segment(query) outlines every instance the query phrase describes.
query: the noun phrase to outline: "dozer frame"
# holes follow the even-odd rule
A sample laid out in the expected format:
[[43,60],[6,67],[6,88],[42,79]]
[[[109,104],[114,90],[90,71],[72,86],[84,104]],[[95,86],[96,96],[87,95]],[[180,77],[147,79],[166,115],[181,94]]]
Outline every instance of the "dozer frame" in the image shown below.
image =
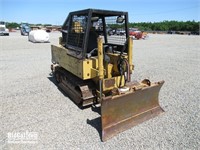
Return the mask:
[[[51,70],[60,88],[65,91],[74,102],[81,107],[101,103],[101,116],[102,136],[102,140],[105,141],[120,132],[130,128],[135,125],[158,115],[163,112],[163,109],[159,106],[158,97],[160,89],[164,82],[163,81],[152,83],[147,79],[145,79],[141,82],[131,81],[131,75],[134,68],[132,57],[133,55],[133,39],[128,34],[128,12],[89,9],[78,11],[69,13],[69,14],[62,27],[62,36],[59,40],[59,45],[51,45],[52,61]],[[116,28],[120,28],[122,35],[114,34],[114,30],[120,30]]]

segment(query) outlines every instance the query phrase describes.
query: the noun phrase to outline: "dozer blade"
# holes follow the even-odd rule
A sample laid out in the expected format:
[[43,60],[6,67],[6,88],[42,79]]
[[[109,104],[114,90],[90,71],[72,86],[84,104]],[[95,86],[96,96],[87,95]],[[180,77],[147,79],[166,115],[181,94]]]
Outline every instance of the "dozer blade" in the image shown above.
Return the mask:
[[111,97],[107,97],[103,99],[102,98],[101,106],[101,110],[102,132],[102,141],[105,141],[118,133],[130,128],[144,121],[154,117],[158,115],[163,112],[164,112],[162,108],[159,105],[158,98],[159,92],[164,82],[165,81],[161,81],[161,82],[154,83],[150,86],[144,87],[129,93],[119,95]]

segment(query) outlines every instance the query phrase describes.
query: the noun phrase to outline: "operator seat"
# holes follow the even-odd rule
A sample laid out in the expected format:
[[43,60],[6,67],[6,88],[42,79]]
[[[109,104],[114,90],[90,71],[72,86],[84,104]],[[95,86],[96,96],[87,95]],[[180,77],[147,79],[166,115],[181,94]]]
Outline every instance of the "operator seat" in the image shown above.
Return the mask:
[[89,35],[88,44],[87,53],[89,53],[95,48],[97,48],[97,42],[98,34],[95,32],[95,28],[93,26],[90,30]]

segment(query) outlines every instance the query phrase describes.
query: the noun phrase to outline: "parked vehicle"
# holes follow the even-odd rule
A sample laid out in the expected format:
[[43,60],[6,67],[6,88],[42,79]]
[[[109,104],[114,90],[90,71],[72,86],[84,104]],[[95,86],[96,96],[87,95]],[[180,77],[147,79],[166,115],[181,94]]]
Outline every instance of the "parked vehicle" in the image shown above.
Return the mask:
[[129,35],[135,37],[137,39],[141,39],[142,37],[142,32],[138,30],[134,29],[129,29]]
[[28,23],[22,23],[21,26],[21,35],[23,35],[28,36],[30,31],[31,31],[31,29]]
[[116,29],[115,34],[118,35],[125,35],[125,30],[123,29]]
[[199,32],[200,31],[193,31],[192,30],[191,35],[200,35]]
[[4,35],[9,36],[9,31],[6,27],[6,23],[4,21],[0,21],[0,35]]
[[171,34],[176,34],[176,32],[171,30],[170,30],[166,33]]
[[110,36],[114,34],[113,30],[110,28],[105,29],[107,30],[107,34]]

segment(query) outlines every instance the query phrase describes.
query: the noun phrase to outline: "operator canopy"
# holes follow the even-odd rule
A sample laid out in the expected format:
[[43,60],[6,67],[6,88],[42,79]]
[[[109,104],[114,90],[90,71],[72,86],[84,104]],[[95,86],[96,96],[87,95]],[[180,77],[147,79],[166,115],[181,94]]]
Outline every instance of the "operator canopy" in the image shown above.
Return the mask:
[[[103,39],[104,46],[109,46],[113,50],[121,52],[128,36],[128,14],[127,12],[115,11],[101,10],[95,9],[87,9],[85,10],[71,12],[64,23],[62,27],[62,30],[63,40],[65,43],[65,47],[69,49],[73,50],[82,55],[82,57],[86,57],[87,53],[89,53],[96,48],[97,48],[97,38],[102,35]],[[123,51],[127,53],[127,50]]]

